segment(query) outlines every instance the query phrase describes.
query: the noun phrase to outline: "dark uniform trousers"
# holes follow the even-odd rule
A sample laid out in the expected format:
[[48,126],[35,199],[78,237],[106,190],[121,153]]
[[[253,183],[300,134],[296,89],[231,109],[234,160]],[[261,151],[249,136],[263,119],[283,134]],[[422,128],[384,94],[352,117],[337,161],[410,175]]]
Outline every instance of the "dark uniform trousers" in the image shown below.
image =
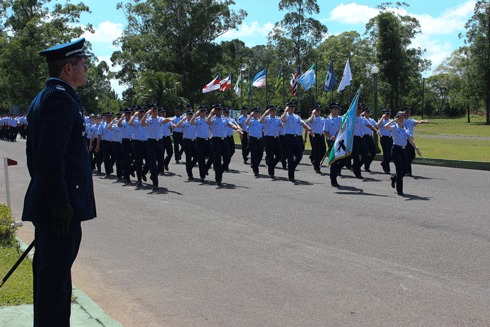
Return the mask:
[[120,142],[114,141],[113,143],[112,141],[115,162],[116,168],[116,174],[118,178],[123,178],[124,172],[124,166],[122,150],[122,143]]
[[213,163],[213,158],[212,154],[211,143],[208,139],[200,138],[196,138],[196,151],[197,161],[199,166],[199,170],[200,178],[204,179],[207,174]]
[[123,171],[123,175],[124,179],[129,180],[132,169],[132,145],[131,140],[127,138],[123,138],[122,143],[122,151]]
[[264,149],[263,142],[262,138],[250,137],[249,140],[249,146],[251,157],[251,166],[254,173],[257,174],[259,173],[259,166],[263,156]]
[[81,224],[80,220],[73,219],[70,225],[70,230],[68,236],[63,238],[54,235],[52,224],[48,223],[33,222],[35,229],[35,249],[33,263],[34,313],[34,327],[49,327],[56,326],[65,327],[70,326],[70,311],[72,290],[71,275],[71,268],[78,252],[82,237]]
[[[229,135],[231,136],[227,136],[226,139],[227,140],[230,151],[230,162],[235,152],[235,143],[233,135]],[[223,168],[225,169],[223,170],[228,171],[229,167],[227,166]]]
[[376,153],[376,149],[373,136],[371,135],[367,135],[367,134],[363,136],[363,142],[366,150],[366,158],[364,164],[365,169],[370,169],[370,166],[375,157]]
[[280,140],[279,136],[276,137],[272,136],[264,136],[264,140],[266,155],[266,163],[268,167],[268,173],[271,177],[275,175],[275,168],[276,166],[282,158],[282,154]]
[[406,174],[412,175],[412,165],[411,165],[416,155],[415,152],[416,152],[414,147],[409,143],[407,143],[407,145],[405,148],[407,153],[407,157]]
[[[133,146],[134,164],[133,162],[134,167],[133,167],[136,172],[138,181],[141,182],[143,174],[145,176],[149,169],[148,166],[148,159],[147,155],[148,155],[147,141],[133,140],[132,142]],[[143,165],[143,160],[145,161],[145,165]]]
[[228,143],[225,138],[213,137],[211,140],[213,156],[213,165],[215,173],[215,179],[217,183],[222,183],[223,167],[230,162],[229,148]]
[[147,155],[148,159],[147,164],[149,168],[150,174],[150,178],[153,182],[153,186],[159,186],[158,180],[158,176],[159,172],[158,168],[160,165],[161,157],[163,157],[162,152],[163,152],[162,143],[157,139],[147,139],[147,148],[148,152]]
[[113,173],[113,168],[115,161],[114,157],[113,146],[111,141],[103,140],[101,140],[102,151],[103,157],[104,167],[106,175],[109,175]]
[[[163,136],[162,141],[163,146],[164,150],[164,155],[166,155],[163,162],[164,166],[164,167],[168,167],[169,164],[173,155],[173,149],[172,140],[170,136]],[[160,171],[162,171],[161,168]]]
[[94,157],[95,149],[90,150],[90,138],[86,138],[87,150],[88,150],[91,164],[91,166],[92,172],[95,168],[95,161]]
[[243,130],[243,134],[241,140],[242,151],[242,155],[244,162],[246,161],[250,152],[249,145],[249,133],[244,131]]
[[302,159],[303,148],[303,144],[301,135],[291,134],[285,134],[285,153],[287,158],[288,178],[293,180],[295,177],[295,170],[298,165]]
[[384,172],[390,172],[391,152],[392,147],[393,145],[393,141],[391,136],[381,136],[380,141],[383,153],[383,158],[381,163],[382,169],[383,167]]
[[281,148],[281,162],[283,169],[285,169],[287,168],[287,164],[286,145],[286,139],[285,135],[279,135],[280,144]]
[[391,155],[393,161],[395,165],[396,173],[393,177],[396,181],[396,189],[398,193],[403,193],[403,178],[407,172],[408,159],[406,147],[402,147],[397,145],[393,145]]
[[176,161],[180,161],[182,157],[183,149],[183,133],[181,132],[175,132],[174,130],[173,135],[173,141],[175,157]]
[[356,177],[361,177],[361,167],[365,161],[367,156],[366,149],[364,145],[362,137],[358,136],[354,136],[353,140],[352,159],[352,169]]
[[325,138],[323,134],[316,134],[313,138],[310,134],[311,154],[311,159],[313,166],[315,170],[319,170],[320,169],[320,165],[323,158],[325,156],[326,150]]
[[191,139],[184,138],[183,141],[183,148],[186,158],[186,172],[189,178],[193,178],[193,175],[192,170],[195,166],[197,163],[197,155],[196,144],[195,140]]

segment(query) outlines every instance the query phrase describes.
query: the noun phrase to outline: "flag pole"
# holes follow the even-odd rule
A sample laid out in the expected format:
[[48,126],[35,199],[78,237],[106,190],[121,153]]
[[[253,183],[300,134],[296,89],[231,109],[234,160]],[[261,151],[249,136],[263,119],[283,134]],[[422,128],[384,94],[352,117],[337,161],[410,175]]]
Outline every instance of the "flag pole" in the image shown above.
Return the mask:
[[268,76],[268,66],[266,66],[265,71],[265,76],[266,74],[265,79],[265,107],[263,108],[267,108],[268,102],[268,82],[267,84]]
[[282,74],[282,92],[283,104],[283,108],[285,108],[286,101],[285,98],[285,86],[284,71],[281,66]]
[[315,65],[315,107],[318,103],[318,90],[317,75],[318,67],[316,62]]

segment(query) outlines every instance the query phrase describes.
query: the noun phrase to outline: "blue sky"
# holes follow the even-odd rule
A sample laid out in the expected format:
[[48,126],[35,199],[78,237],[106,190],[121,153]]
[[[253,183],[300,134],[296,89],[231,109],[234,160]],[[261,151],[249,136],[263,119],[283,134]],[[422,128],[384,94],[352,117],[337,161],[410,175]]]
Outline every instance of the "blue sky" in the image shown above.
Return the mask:
[[[424,56],[432,61],[432,70],[438,67],[452,52],[463,44],[463,40],[458,38],[459,33],[465,33],[464,25],[472,15],[475,2],[474,0],[463,1],[443,0],[422,0],[406,1],[410,6],[402,12],[418,19],[421,25],[421,33],[413,41],[413,45],[427,50]],[[110,56],[116,49],[112,44],[113,40],[121,35],[126,21],[122,10],[116,10],[116,4],[121,0],[82,0],[90,8],[93,13],[81,15],[81,23],[92,23],[97,33],[84,35],[91,42],[96,55],[101,60],[105,60],[109,63]],[[237,30],[229,31],[218,40],[230,40],[236,38],[240,39],[250,46],[267,43],[267,36],[274,24],[282,19],[285,13],[278,10],[278,0],[235,0],[235,9],[244,9],[248,14],[242,25]],[[367,21],[379,13],[375,7],[386,0],[372,1],[359,1],[317,0],[320,7],[320,14],[313,16],[327,26],[329,34],[335,35],[347,31],[357,30],[362,36]],[[120,88],[114,80],[113,86],[119,94]]]

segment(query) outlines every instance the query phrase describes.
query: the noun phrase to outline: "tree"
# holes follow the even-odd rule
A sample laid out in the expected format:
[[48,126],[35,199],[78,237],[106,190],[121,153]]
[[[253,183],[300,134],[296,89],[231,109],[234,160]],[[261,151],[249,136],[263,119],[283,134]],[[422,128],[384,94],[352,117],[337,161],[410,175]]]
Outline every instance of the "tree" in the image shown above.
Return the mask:
[[[414,48],[410,47],[412,40],[416,34],[420,33],[420,24],[416,19],[410,16],[394,15],[391,3],[384,3],[379,6],[380,14],[370,20],[366,26],[366,34],[370,34],[371,44],[376,47],[376,52],[380,68],[380,76],[390,87],[388,91],[389,104],[391,109],[398,109],[402,100],[409,103],[411,100],[408,96],[413,89],[419,88],[421,77],[421,73],[430,66],[430,61],[421,58],[423,50],[419,48]],[[396,3],[395,8],[404,7],[409,5],[405,3]]]
[[467,55],[475,69],[472,69],[474,79],[470,80],[473,90],[473,94],[477,95],[485,94],[486,110],[486,124],[490,124],[490,2],[487,0],[480,0],[476,2],[473,15],[465,26],[467,30],[465,44],[466,42],[468,50]]
[[124,95],[132,97],[131,101],[135,101],[134,93],[138,73],[148,71],[176,73],[182,75],[182,92],[192,102],[200,101],[203,96],[201,92],[202,86],[209,81],[211,75],[211,69],[220,58],[219,46],[213,43],[215,39],[231,29],[235,29],[242,21],[246,14],[242,9],[237,12],[230,10],[230,6],[236,3],[231,0],[204,0],[200,1],[190,0],[173,1],[169,0],[149,0],[144,2],[136,0],[124,4],[119,3],[117,8],[125,11],[127,24],[122,36],[117,42],[123,49],[112,54],[112,60],[122,68],[117,77],[130,88]]
[[6,109],[14,105],[26,108],[29,102],[41,88],[47,75],[45,61],[37,54],[42,50],[57,43],[62,43],[78,37],[86,30],[91,30],[91,26],[83,27],[77,25],[81,13],[90,10],[84,3],[48,6],[49,0],[5,0],[0,3],[0,24],[2,31],[0,38],[0,77],[0,106]]

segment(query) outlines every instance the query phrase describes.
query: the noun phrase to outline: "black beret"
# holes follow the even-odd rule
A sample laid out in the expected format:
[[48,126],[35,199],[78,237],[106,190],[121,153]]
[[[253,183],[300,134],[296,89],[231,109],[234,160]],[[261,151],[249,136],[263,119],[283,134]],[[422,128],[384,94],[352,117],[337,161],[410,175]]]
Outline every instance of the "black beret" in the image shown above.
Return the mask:
[[330,103],[329,106],[330,108],[334,108],[335,107],[340,109],[341,108],[338,103],[334,102],[332,103]]

